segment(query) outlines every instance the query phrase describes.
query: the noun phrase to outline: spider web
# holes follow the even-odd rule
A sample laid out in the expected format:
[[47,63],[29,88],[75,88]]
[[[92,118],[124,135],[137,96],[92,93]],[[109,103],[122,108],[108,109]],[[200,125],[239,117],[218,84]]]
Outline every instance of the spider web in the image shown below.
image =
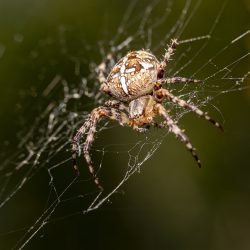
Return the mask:
[[[171,90],[178,96],[204,109],[210,108],[218,117],[223,125],[224,119],[219,107],[215,105],[216,98],[222,94],[249,89],[248,83],[250,71],[242,70],[249,60],[250,53],[236,50],[242,45],[242,41],[249,36],[250,30],[232,32],[225,43],[215,40],[222,35],[216,32],[219,25],[223,24],[223,16],[226,11],[226,3],[221,4],[215,9],[209,26],[194,34],[189,34],[189,29],[193,26],[199,12],[205,5],[204,1],[185,0],[179,8],[173,1],[154,1],[142,6],[136,1],[131,1],[112,38],[109,33],[103,34],[103,38],[98,45],[99,59],[94,59],[90,56],[96,54],[96,49],[85,42],[81,43],[84,49],[78,54],[70,51],[68,38],[73,31],[64,26],[59,27],[57,37],[47,37],[42,40],[34,52],[48,52],[57,46],[64,52],[60,55],[71,63],[73,78],[68,78],[59,74],[52,75],[50,82],[42,81],[40,94],[37,98],[39,104],[31,110],[36,118],[32,121],[26,121],[26,128],[19,132],[20,141],[14,153],[6,149],[2,150],[0,196],[0,210],[12,205],[13,200],[18,199],[20,193],[25,192],[37,182],[41,185],[43,196],[44,209],[29,222],[22,226],[3,233],[5,235],[20,232],[20,239],[14,243],[14,249],[22,249],[30,243],[31,239],[35,239],[41,230],[48,226],[50,222],[79,214],[87,214],[112,201],[113,197],[124,193],[123,186],[135,173],[140,173],[144,164],[157,150],[168,135],[168,131],[151,129],[148,133],[129,137],[127,141],[120,140],[110,143],[110,135],[127,129],[129,134],[136,133],[129,128],[121,128],[117,123],[104,120],[99,125],[91,152],[95,168],[105,189],[104,193],[100,194],[89,174],[82,156],[77,160],[82,173],[78,178],[72,168],[70,147],[71,139],[76,131],[82,124],[89,112],[95,107],[102,104],[107,99],[99,91],[99,84],[96,79],[96,68],[110,51],[114,58],[108,65],[107,74],[117,60],[128,51],[142,48],[150,49],[159,59],[171,38],[177,37],[180,44],[166,73],[172,76],[180,75],[204,80],[202,84],[186,84],[171,86]],[[168,104],[171,114],[177,122],[189,111]],[[106,161],[115,162],[111,165],[122,165],[118,168],[114,166],[106,166]],[[211,51],[210,57],[203,55],[206,50]],[[51,39],[60,43],[58,44],[50,43]],[[235,49],[234,57],[230,56]]]

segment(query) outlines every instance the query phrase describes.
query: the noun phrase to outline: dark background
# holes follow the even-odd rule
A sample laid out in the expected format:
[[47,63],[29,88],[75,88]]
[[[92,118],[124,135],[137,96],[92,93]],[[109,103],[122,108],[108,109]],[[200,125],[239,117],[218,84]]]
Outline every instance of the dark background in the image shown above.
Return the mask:
[[[26,249],[206,249],[250,249],[250,166],[249,162],[250,148],[250,91],[247,87],[244,91],[235,91],[220,95],[213,102],[220,112],[212,111],[217,119],[223,122],[225,132],[221,133],[205,122],[191,114],[185,115],[180,122],[199,152],[205,168],[197,169],[191,157],[172,135],[167,138],[149,161],[144,163],[141,173],[130,178],[123,188],[124,194],[111,198],[111,204],[105,204],[99,209],[89,214],[71,216],[71,211],[62,204],[58,212],[60,220],[52,219],[29,243]],[[27,128],[43,105],[38,97],[40,93],[58,72],[72,82],[77,82],[81,77],[74,74],[74,65],[68,55],[72,55],[86,62],[90,60],[98,63],[102,57],[99,52],[98,42],[103,41],[107,44],[109,39],[114,35],[127,6],[126,1],[102,1],[98,0],[86,1],[51,1],[39,0],[7,1],[1,0],[0,7],[0,106],[2,160],[15,152],[19,131]],[[42,183],[38,174],[37,183],[31,182],[1,210],[0,235],[0,249],[10,249],[42,212],[48,192],[48,182]],[[214,45],[226,44],[249,28],[249,14],[250,2],[243,1],[228,1],[213,38]],[[201,34],[207,34],[208,29],[214,21],[222,1],[203,1],[193,23],[187,26],[184,37],[194,37]],[[100,138],[99,144],[128,140],[136,135],[130,130],[122,128],[109,129],[106,134]],[[249,34],[232,48],[226,58],[221,57],[221,63],[231,61],[250,50]],[[104,167],[107,172],[111,163],[115,169],[124,166],[119,157],[109,161]],[[172,11],[173,19],[178,17],[177,12],[184,6],[184,1],[176,1]],[[238,70],[239,77],[249,70],[249,59],[243,62]],[[154,45],[160,42],[165,30],[159,30],[159,34],[155,35]],[[138,11],[148,5],[148,1],[138,1]],[[88,68],[81,68],[80,76],[88,72]],[[209,58],[213,50],[202,56]],[[67,202],[68,207],[76,204]],[[92,49],[87,50],[87,43]],[[50,38],[56,42],[51,44]],[[107,175],[112,176],[111,170]]]

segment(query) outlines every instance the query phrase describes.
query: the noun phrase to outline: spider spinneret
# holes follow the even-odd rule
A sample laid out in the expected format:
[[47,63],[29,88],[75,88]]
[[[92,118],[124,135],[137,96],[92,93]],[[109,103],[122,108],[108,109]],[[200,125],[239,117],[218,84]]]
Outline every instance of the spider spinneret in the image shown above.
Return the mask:
[[[141,132],[145,132],[150,126],[154,126],[164,128],[168,128],[170,132],[174,133],[179,140],[183,143],[190,152],[200,168],[201,163],[197,155],[196,150],[192,145],[184,132],[171,117],[169,113],[161,103],[165,100],[172,102],[183,108],[188,109],[207,120],[220,129],[223,130],[221,125],[215,121],[207,114],[194,105],[187,102],[172,94],[169,90],[162,88],[163,84],[186,83],[198,83],[202,81],[183,77],[171,77],[164,78],[164,72],[165,68],[169,62],[174,50],[178,44],[177,39],[172,39],[170,44],[167,49],[161,62],[151,53],[145,50],[133,51],[129,53],[118,61],[112,69],[106,80],[105,76],[106,66],[105,62],[101,63],[98,68],[98,79],[100,83],[100,90],[112,97],[112,99],[104,103],[104,105],[94,109],[90,114],[88,118],[82,126],[77,132],[72,141],[72,155],[74,167],[78,172],[76,161],[78,148],[80,140],[83,134],[88,133],[84,143],[83,150],[84,157],[87,163],[89,170],[92,175],[97,186],[103,190],[99,180],[95,173],[90,155],[90,148],[93,142],[97,124],[101,118],[106,117],[117,121],[123,126],[125,125],[130,126],[135,130]],[[157,115],[161,116],[165,122],[159,125],[154,122],[154,117]],[[111,55],[107,55],[107,60],[112,59]]]

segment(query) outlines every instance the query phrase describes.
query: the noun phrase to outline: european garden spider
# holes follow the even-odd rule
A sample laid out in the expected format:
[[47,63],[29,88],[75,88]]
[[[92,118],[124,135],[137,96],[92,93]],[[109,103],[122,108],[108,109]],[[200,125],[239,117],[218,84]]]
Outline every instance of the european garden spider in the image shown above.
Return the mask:
[[114,98],[104,103],[104,105],[96,108],[91,112],[87,119],[77,132],[72,141],[72,155],[74,167],[78,172],[76,161],[78,149],[80,140],[83,134],[88,133],[83,148],[83,153],[89,169],[89,171],[92,175],[97,186],[103,190],[99,180],[95,173],[90,155],[90,148],[94,140],[94,135],[96,131],[97,122],[104,116],[117,121],[122,125],[132,126],[133,129],[140,132],[144,132],[151,126],[158,126],[154,121],[155,115],[159,115],[165,120],[160,127],[168,127],[171,132],[175,134],[178,139],[183,143],[190,152],[200,168],[201,164],[194,148],[185,134],[171,117],[168,112],[162,104],[165,99],[182,107],[191,110],[199,116],[204,118],[220,129],[222,130],[222,126],[197,107],[183,100],[172,94],[169,90],[162,88],[162,84],[179,83],[191,82],[196,83],[201,81],[182,77],[163,78],[165,67],[169,62],[174,50],[178,44],[177,39],[172,39],[161,62],[151,53],[144,50],[134,51],[129,53],[118,61],[118,63],[114,66],[106,79],[104,75],[106,68],[105,62],[101,63],[98,68],[98,79],[100,83],[100,90]]

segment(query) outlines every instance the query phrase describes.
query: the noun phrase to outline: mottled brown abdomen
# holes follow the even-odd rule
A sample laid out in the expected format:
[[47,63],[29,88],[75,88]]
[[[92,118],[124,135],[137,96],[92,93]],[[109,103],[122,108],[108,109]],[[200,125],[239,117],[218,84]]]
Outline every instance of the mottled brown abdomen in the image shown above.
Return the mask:
[[114,66],[109,75],[107,79],[107,84],[109,88],[111,95],[120,100],[126,102],[137,98],[143,95],[151,93],[153,89],[154,84],[157,79],[157,74],[160,63],[155,56],[148,52],[143,50],[138,51],[134,51],[129,53],[124,57],[120,59],[118,63]]

